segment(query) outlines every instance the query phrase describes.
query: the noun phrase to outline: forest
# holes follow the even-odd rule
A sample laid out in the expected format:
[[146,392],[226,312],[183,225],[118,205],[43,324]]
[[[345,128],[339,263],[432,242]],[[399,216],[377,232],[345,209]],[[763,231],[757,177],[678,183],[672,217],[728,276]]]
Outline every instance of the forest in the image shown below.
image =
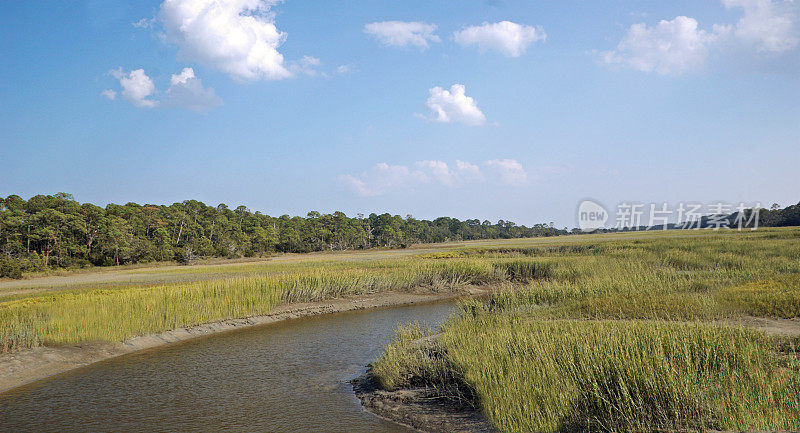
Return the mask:
[[16,195],[0,198],[0,277],[20,278],[23,272],[43,271],[52,268],[73,268],[116,265],[169,260],[185,263],[197,258],[220,257],[229,258],[250,257],[281,252],[297,253],[328,250],[364,249],[377,247],[403,248],[413,244],[463,240],[552,236],[566,233],[566,229],[557,229],[545,223],[529,227],[502,220],[496,222],[442,217],[429,221],[385,213],[349,217],[340,211],[328,215],[313,211],[305,217],[284,215],[275,217],[252,211],[243,206],[232,209],[223,204],[214,207],[195,200],[165,205],[127,203],[123,205],[109,204],[105,208],[88,203],[79,203],[68,193],[59,193],[54,195],[36,195],[27,200]]
[[[301,253],[316,251],[385,248],[405,248],[412,244],[484,239],[502,239],[561,235],[580,231],[554,228],[552,224],[541,223],[529,227],[502,220],[495,223],[486,220],[440,217],[431,221],[382,213],[349,217],[340,211],[325,215],[312,210],[306,217],[284,215],[275,217],[251,211],[244,206],[231,209],[223,203],[215,207],[193,200],[166,205],[128,203],[124,205],[108,204],[105,208],[88,203],[78,203],[71,194],[58,193],[53,195],[36,195],[27,200],[16,195],[0,198],[0,277],[20,278],[24,272],[35,272],[55,268],[77,268],[172,260],[187,263],[198,258],[227,258],[252,257],[284,252]],[[759,212],[759,226],[800,226],[800,203],[781,209],[776,205]]]

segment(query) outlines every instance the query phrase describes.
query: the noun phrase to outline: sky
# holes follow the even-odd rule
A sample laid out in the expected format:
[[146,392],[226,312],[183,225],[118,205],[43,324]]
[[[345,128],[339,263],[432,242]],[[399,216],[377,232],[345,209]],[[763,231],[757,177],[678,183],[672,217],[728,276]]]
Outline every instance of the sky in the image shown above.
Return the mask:
[[169,204],[189,199],[240,206],[271,215],[342,211],[349,215],[386,212],[428,219],[443,216],[576,226],[576,208],[585,198],[613,207],[621,203],[739,202],[788,205],[800,200],[800,1],[774,0],[571,2],[493,0],[412,1],[184,0],[140,1],[94,0],[79,2],[49,1],[3,2],[0,29],[0,196],[72,193],[79,202]]

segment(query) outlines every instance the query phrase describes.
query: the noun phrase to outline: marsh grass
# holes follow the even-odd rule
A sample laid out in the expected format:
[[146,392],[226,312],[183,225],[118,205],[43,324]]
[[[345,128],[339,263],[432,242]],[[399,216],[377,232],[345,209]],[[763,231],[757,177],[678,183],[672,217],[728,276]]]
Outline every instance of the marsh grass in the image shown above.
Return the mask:
[[135,336],[221,320],[265,314],[281,303],[315,301],[346,296],[389,291],[405,292],[458,290],[469,285],[499,284],[510,281],[524,281],[545,276],[547,267],[532,259],[499,259],[450,262],[412,259],[361,263],[337,263],[327,267],[314,262],[305,266],[294,264],[280,268],[271,274],[148,286],[51,292],[0,303],[0,349],[4,352],[41,344],[59,344],[92,341],[121,341]]
[[466,382],[476,389],[481,406],[494,424],[504,431],[675,431],[720,429],[733,430],[774,429],[797,430],[800,426],[800,369],[780,357],[772,340],[757,332],[745,329],[695,323],[640,321],[533,321],[506,316],[459,319],[446,329],[441,341],[450,359],[464,374]]
[[800,275],[794,275],[778,276],[768,280],[764,280],[723,288],[718,295],[720,302],[726,303],[731,310],[745,312],[757,316],[764,316],[786,318],[793,318],[800,317]]
[[536,278],[524,278],[483,300],[462,300],[459,315],[446,323],[435,345],[438,358],[432,358],[406,332],[375,364],[375,373],[388,387],[414,383],[416,374],[426,378],[423,383],[458,379],[460,389],[472,390],[474,401],[500,431],[609,431],[800,430],[800,337],[779,339],[753,330],[708,323],[716,320],[748,316],[800,319],[800,229],[786,229],[682,238],[661,236],[551,249],[506,248],[495,253],[486,249],[460,251],[453,256],[429,258],[440,262],[504,257],[537,259],[544,272]]
[[[415,326],[399,329],[397,340],[373,366],[384,387],[427,386],[439,397],[479,406],[502,431],[651,431],[724,429],[743,430],[799,430],[800,360],[797,351],[800,339],[777,339],[749,330],[702,323],[746,315],[800,319],[800,228],[743,232],[641,233],[563,238],[560,246],[553,240],[520,240],[483,242],[467,247],[460,245],[429,254],[391,258],[376,254],[374,259],[311,260],[285,263],[262,263],[165,270],[164,281],[184,280],[169,283],[82,288],[36,293],[0,302],[0,353],[38,345],[124,340],[134,336],[226,319],[266,314],[281,303],[311,301],[368,293],[459,290],[470,285],[484,285],[502,288],[484,300],[463,300],[458,316],[445,323],[438,338]],[[127,270],[125,276],[153,270]]]
[[397,327],[395,341],[385,349],[385,353],[372,367],[373,373],[383,388],[391,390],[422,387],[428,390],[428,398],[437,398],[446,399],[449,403],[464,406],[475,407],[477,396],[475,391],[464,378],[462,370],[452,363],[438,335],[429,329],[423,329],[415,323]]

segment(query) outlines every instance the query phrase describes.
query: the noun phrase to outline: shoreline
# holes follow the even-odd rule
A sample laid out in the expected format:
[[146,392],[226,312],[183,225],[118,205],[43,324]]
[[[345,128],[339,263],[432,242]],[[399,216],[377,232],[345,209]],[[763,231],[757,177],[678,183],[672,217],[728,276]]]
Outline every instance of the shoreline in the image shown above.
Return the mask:
[[353,391],[359,400],[364,410],[378,417],[419,431],[431,433],[495,433],[495,429],[482,413],[476,408],[444,401],[432,395],[430,390],[423,388],[408,388],[389,391],[382,389],[370,369],[365,373],[351,381]]
[[45,379],[102,361],[131,353],[178,343],[202,337],[294,319],[324,314],[427,303],[487,294],[491,290],[486,288],[470,287],[465,290],[442,292],[405,293],[401,292],[386,292],[310,302],[281,304],[268,314],[235,319],[229,319],[198,325],[179,328],[160,333],[134,337],[123,342],[86,343],[58,346],[40,346],[8,353],[0,354],[0,395]]

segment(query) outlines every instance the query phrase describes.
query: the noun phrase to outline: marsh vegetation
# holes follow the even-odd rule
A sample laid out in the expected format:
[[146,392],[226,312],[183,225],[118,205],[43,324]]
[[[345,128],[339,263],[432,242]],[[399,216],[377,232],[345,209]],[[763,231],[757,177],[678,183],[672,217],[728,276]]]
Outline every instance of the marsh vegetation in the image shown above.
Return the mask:
[[800,354],[798,337],[778,337],[742,325],[751,317],[793,319],[789,324],[800,330],[800,229],[787,229],[686,238],[648,238],[547,248],[496,248],[449,251],[436,256],[442,261],[516,259],[513,274],[524,276],[523,281],[485,300],[464,300],[459,314],[444,325],[438,335],[414,326],[398,329],[398,338],[374,365],[373,372],[387,389],[420,386],[432,387],[441,398],[467,401],[481,409],[498,430],[513,432],[540,431],[587,431],[800,430]]
[[[800,330],[800,229],[788,228],[741,232],[725,231],[655,232],[473,242],[399,251],[324,254],[258,262],[111,271],[106,283],[81,285],[96,278],[95,273],[64,276],[65,285],[27,280],[30,293],[0,296],[0,352],[11,352],[34,346],[103,341],[117,341],[185,326],[268,313],[281,304],[387,292],[427,292],[458,291],[476,285],[495,289],[489,298],[462,300],[457,314],[436,332],[412,326],[398,329],[398,338],[375,363],[373,371],[386,389],[427,386],[440,397],[479,408],[500,431],[800,430],[800,361],[797,337],[776,336],[746,326],[752,318],[771,318]],[[144,284],[124,282],[145,275]]]

